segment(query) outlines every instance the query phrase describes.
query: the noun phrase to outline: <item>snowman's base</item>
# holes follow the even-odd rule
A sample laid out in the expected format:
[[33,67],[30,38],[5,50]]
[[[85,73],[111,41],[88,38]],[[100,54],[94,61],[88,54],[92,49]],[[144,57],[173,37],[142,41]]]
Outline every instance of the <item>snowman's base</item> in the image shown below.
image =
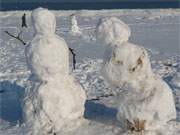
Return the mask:
[[153,131],[148,130],[134,131],[127,130],[129,131],[124,131],[123,129],[116,125],[108,125],[105,123],[101,123],[94,121],[86,120],[84,119],[79,127],[77,128],[66,130],[68,129],[64,129],[64,131],[58,132],[57,131],[56,135],[176,135],[180,134],[180,123],[179,123],[175,121],[172,122],[167,124],[167,125],[162,128],[157,130],[151,130]]
[[112,125],[108,125],[94,121],[84,120],[82,124],[82,125],[77,128],[72,130],[73,129],[66,131],[68,130],[64,131],[66,130],[59,132],[57,132],[56,135],[115,135],[120,133],[121,132],[122,132],[120,127],[119,127]]
[[146,120],[141,120],[137,119],[133,121],[133,123],[127,120],[127,123],[128,129],[132,131],[133,133],[133,131],[136,132],[142,133],[145,129],[145,126]]
[[122,135],[176,135],[180,134],[180,122],[172,121],[170,122],[166,125],[159,129],[155,130],[148,130],[134,131],[130,131],[130,130],[123,133]]

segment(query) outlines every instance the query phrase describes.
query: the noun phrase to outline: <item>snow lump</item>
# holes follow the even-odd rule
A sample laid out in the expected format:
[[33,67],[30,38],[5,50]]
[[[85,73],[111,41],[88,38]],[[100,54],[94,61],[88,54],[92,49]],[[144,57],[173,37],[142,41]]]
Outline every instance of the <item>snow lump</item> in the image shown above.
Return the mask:
[[78,26],[77,19],[76,20],[76,16],[77,15],[73,14],[70,16],[71,22],[71,34],[75,36],[76,35],[81,35],[82,34]]
[[120,44],[124,42],[127,42],[129,37],[130,37],[131,33],[130,28],[123,22],[115,17],[111,17],[110,20],[107,16],[107,18],[104,18],[100,19],[100,20],[97,26],[96,31],[97,38],[101,40],[102,42],[103,40],[105,44],[112,44],[110,43],[116,44]]

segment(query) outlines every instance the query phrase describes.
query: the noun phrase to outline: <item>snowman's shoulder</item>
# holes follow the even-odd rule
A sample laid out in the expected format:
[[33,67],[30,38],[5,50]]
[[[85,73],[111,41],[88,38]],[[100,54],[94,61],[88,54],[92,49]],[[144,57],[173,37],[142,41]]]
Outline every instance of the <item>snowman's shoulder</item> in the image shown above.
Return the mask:
[[42,42],[43,44],[41,37],[40,36],[36,36],[30,41],[32,42],[28,42],[30,43],[26,46],[25,50],[25,54],[28,55],[30,55],[34,52],[38,52],[40,47],[41,45],[42,47]]
[[127,42],[123,44],[125,45],[123,46],[131,47],[135,49],[141,50],[145,50],[144,46],[138,44],[130,43],[132,42]]
[[65,40],[61,37],[57,35],[56,34],[54,38],[56,39],[56,40],[59,45],[60,43],[62,47],[63,46],[67,48],[68,46]]
[[33,47],[33,40],[30,42],[29,42],[25,48],[25,54],[28,55],[31,53],[32,53]]
[[56,34],[55,35],[54,37],[60,42],[66,44],[66,42],[63,38]]
[[33,38],[27,46],[27,48],[33,48],[40,44],[41,44],[42,40],[43,40],[42,36],[37,35],[34,37]]
[[141,53],[145,53],[146,55],[147,52],[145,48],[143,46],[139,45],[129,42],[124,42],[126,43],[123,43],[119,45],[114,45],[116,46],[115,49],[120,50],[128,50],[130,52],[134,52],[139,53],[137,52]]
[[155,86],[156,91],[160,93],[160,95],[165,94],[171,95],[172,91],[168,84],[161,78],[159,76],[155,76],[155,78],[154,82],[156,87]]
[[[129,49],[130,48],[136,52],[136,53],[140,54],[145,54],[143,55],[148,56],[148,53],[145,47],[141,45],[139,45],[132,43],[129,42],[125,44],[127,44],[126,47],[127,45]],[[140,53],[138,53],[138,52],[139,52]]]

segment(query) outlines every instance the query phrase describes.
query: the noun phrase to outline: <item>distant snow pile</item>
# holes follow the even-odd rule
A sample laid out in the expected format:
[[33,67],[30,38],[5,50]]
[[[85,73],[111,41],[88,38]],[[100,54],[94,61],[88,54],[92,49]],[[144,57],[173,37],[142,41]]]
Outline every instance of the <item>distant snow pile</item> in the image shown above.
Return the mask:
[[56,18],[51,12],[46,9],[39,8],[32,11],[32,17],[34,28],[36,32],[34,37],[31,42],[26,49],[26,57],[28,66],[32,73],[30,80],[32,83],[32,88],[26,90],[25,95],[25,102],[23,106],[25,122],[30,129],[33,135],[48,134],[54,134],[64,129],[67,130],[71,130],[75,128],[80,125],[83,119],[84,110],[84,106],[86,98],[85,92],[79,84],[79,83],[74,80],[73,76],[69,74],[69,50],[67,45],[65,41],[61,38],[55,34],[56,22]]
[[69,17],[71,17],[71,34],[75,36],[76,35],[81,35],[81,32],[78,26],[76,16],[77,15],[73,14]]
[[168,85],[161,79],[155,75],[152,71],[149,58],[146,50],[142,47],[133,44],[128,42],[128,39],[130,35],[130,28],[124,23],[116,18],[106,18],[100,21],[97,27],[97,38],[103,40],[106,44],[111,46],[110,50],[108,54],[108,59],[104,59],[104,65],[103,69],[105,78],[113,85],[122,87],[125,90],[120,93],[118,98],[119,106],[117,117],[121,124],[125,129],[138,132],[150,130],[156,130],[161,128],[165,125],[170,121],[176,119],[176,111],[173,97],[172,92]]

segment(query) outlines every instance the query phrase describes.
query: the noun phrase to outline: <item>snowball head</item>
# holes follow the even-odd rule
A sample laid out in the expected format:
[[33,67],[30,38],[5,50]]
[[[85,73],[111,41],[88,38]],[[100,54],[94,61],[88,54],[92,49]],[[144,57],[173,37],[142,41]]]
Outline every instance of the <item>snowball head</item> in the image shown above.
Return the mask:
[[125,84],[138,85],[142,86],[141,85],[140,82],[149,77],[153,75],[151,68],[150,62],[146,50],[142,47],[129,43],[126,43],[121,46],[119,46],[115,47],[111,55],[112,55],[109,61],[105,61],[104,72],[105,78],[112,83],[117,86],[121,86]]
[[49,11],[47,10],[49,9],[40,8],[36,8],[38,9],[33,10],[31,17],[32,17],[32,23],[36,32],[36,33],[47,34],[53,34],[55,33],[56,23],[56,19],[54,15],[54,14]]
[[117,18],[113,17],[108,17],[104,18],[100,19],[100,20],[97,26],[96,31],[96,35],[97,39],[98,39],[106,44],[120,44],[124,42],[127,42],[131,34],[130,28],[128,27],[129,26]]

